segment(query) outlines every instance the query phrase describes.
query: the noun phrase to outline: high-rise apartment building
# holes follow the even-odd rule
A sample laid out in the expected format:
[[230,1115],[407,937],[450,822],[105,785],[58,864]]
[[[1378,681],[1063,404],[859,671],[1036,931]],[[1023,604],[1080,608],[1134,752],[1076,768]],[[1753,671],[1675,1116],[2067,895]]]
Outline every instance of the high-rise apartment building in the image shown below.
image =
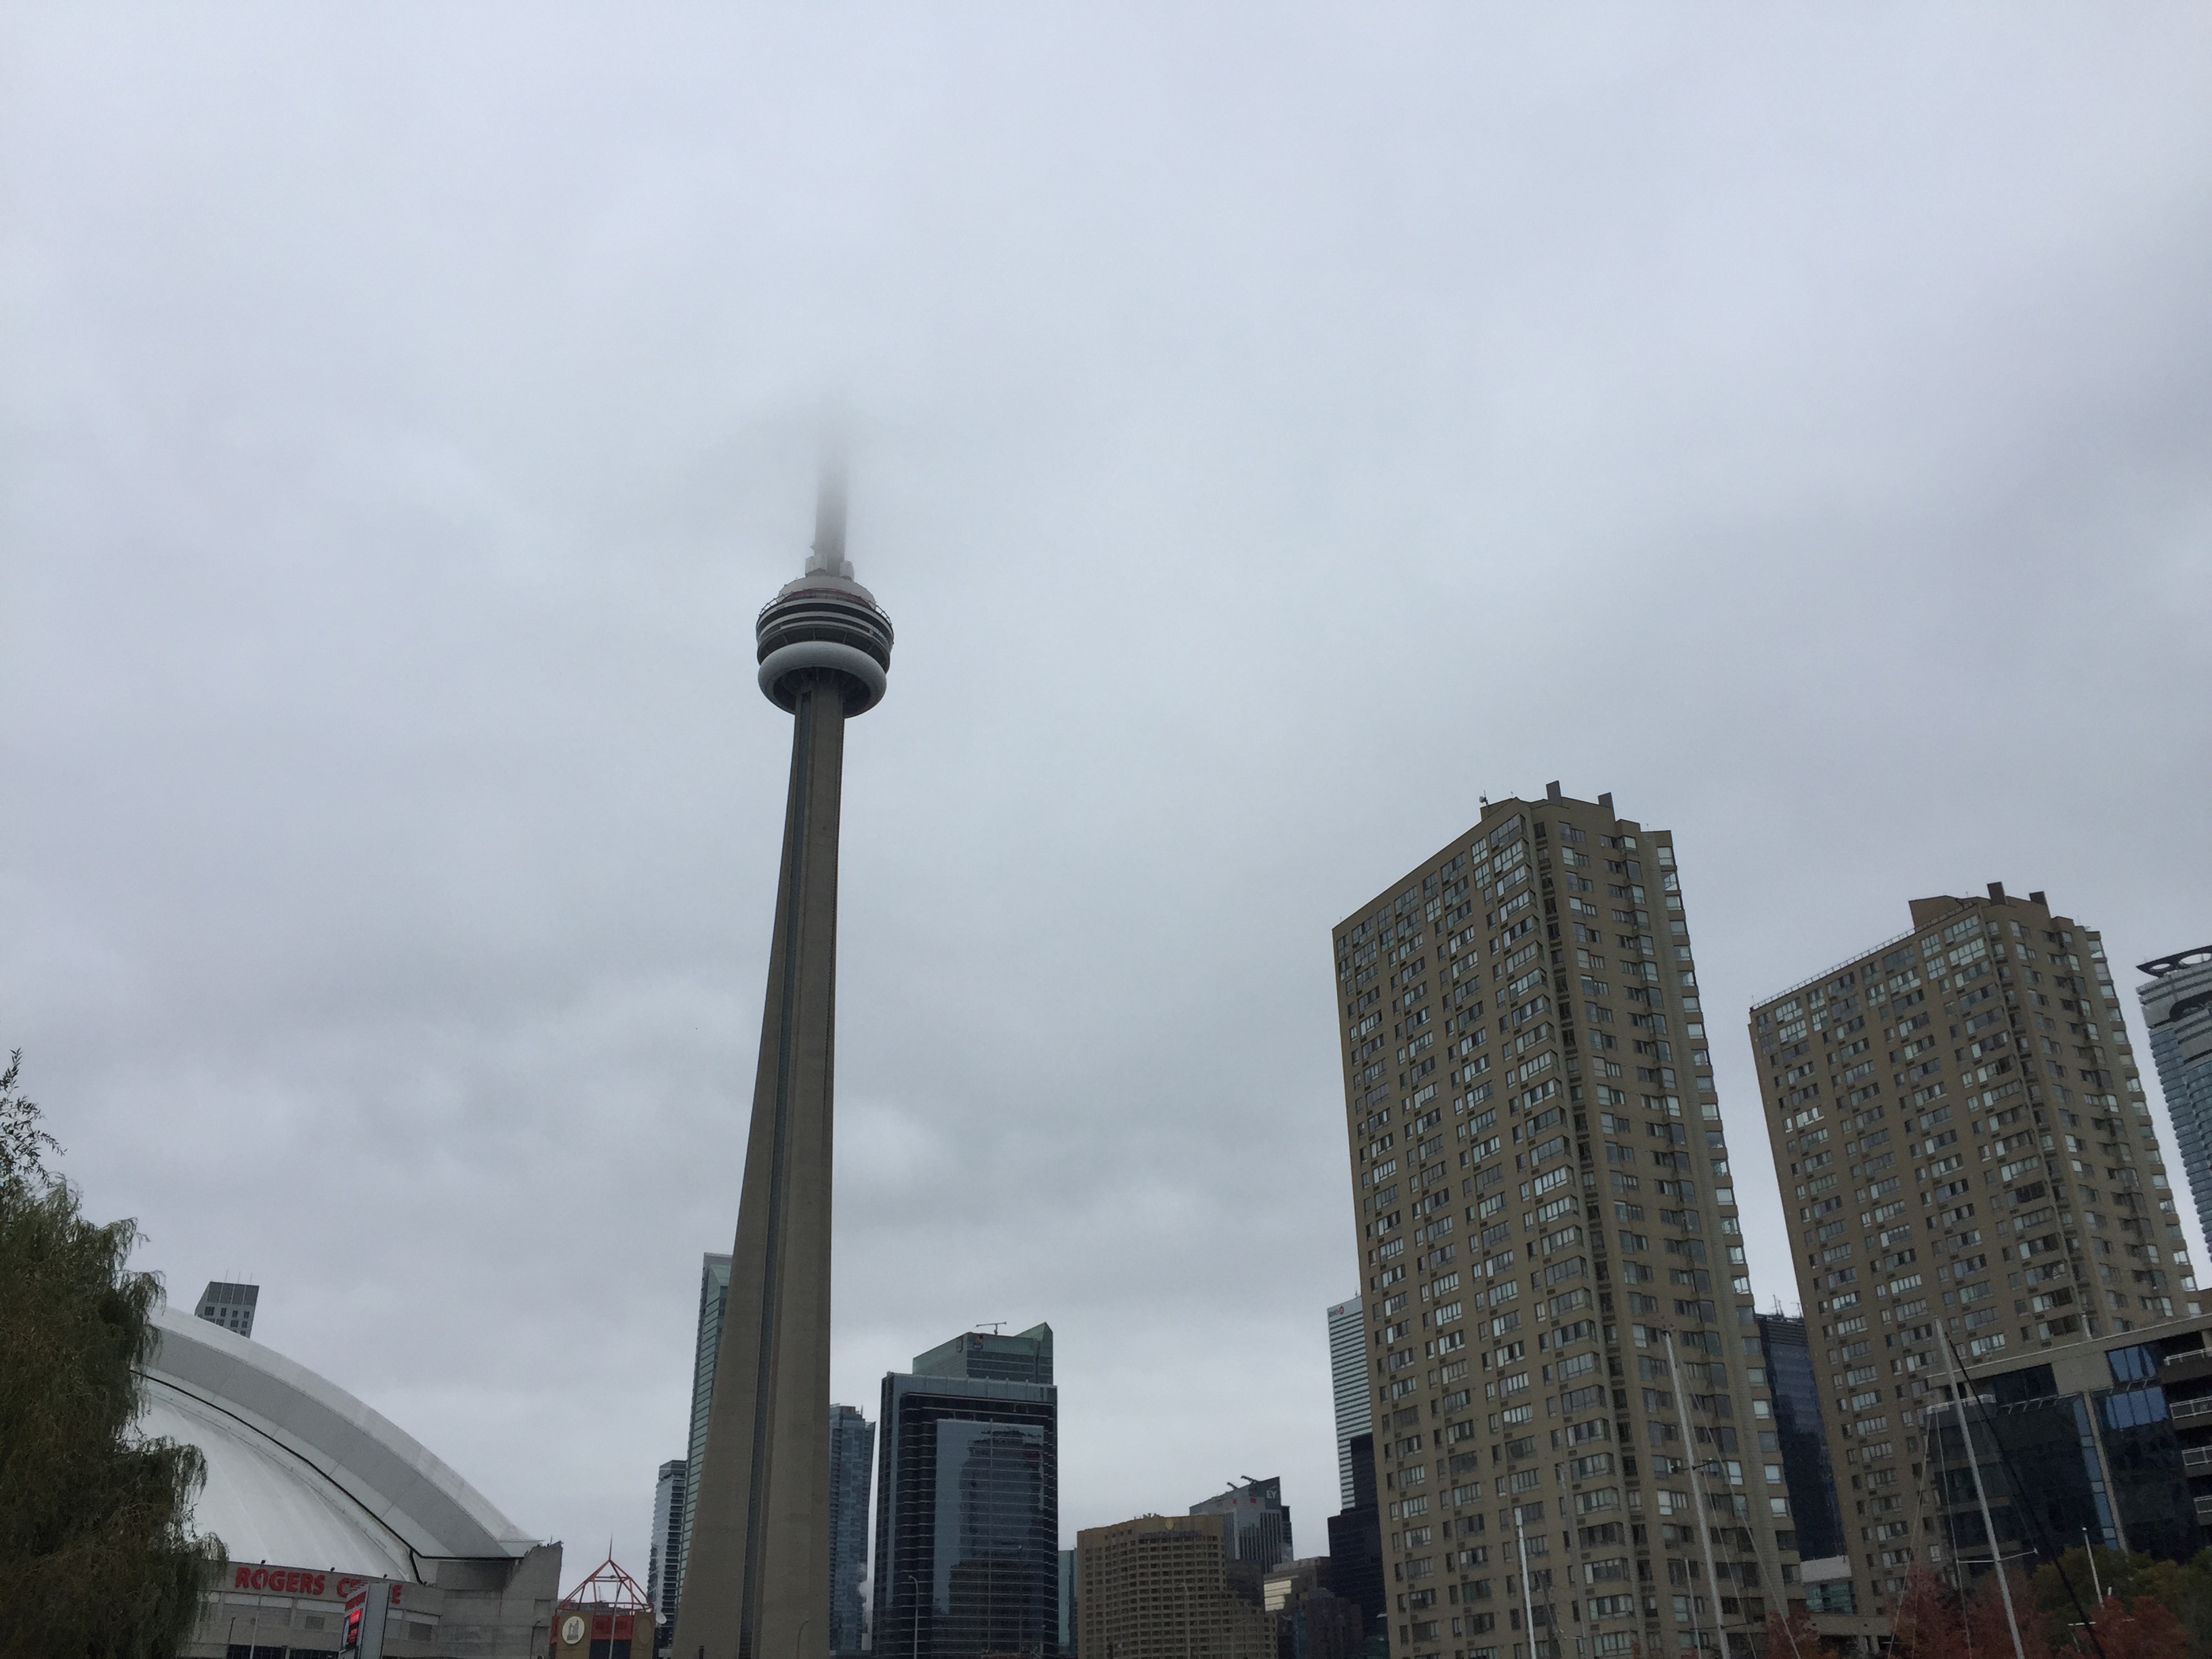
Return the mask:
[[2137,988],[2155,1066],[2201,1227],[2212,1228],[2212,945],[2138,964],[2149,981]]
[[[975,1659],[1016,1653],[1059,1659],[1057,1392],[1051,1381],[1051,1332],[1042,1325],[1021,1337],[953,1340],[916,1358],[915,1373],[885,1376],[879,1420],[872,1601],[874,1650],[913,1659]],[[1030,1381],[1000,1374],[1024,1366]]]
[[2051,1558],[2089,1532],[2111,1547],[2192,1555],[2202,1540],[2183,1453],[2212,1434],[2212,1365],[2202,1346],[2207,1326],[2154,1129],[2100,936],[2033,894],[2021,901],[1992,883],[1985,897],[1930,897],[1911,902],[1911,929],[1752,1007],[1749,1023],[1820,1395],[1832,1407],[1831,1467],[1863,1613],[1877,1619],[1893,1609],[1913,1565],[1985,1561],[1990,1549],[1957,1413],[1964,1412],[1998,1538],[2013,1552]]
[[1367,1377],[1366,1334],[1361,1302],[1356,1297],[1327,1309],[1340,1488],[1340,1509],[1347,1510],[1356,1504],[1351,1443],[1371,1430],[1371,1404]]
[[251,1339],[258,1304],[258,1285],[224,1281],[209,1281],[196,1310],[198,1317]]
[[858,1408],[834,1403],[830,1409],[830,1644],[833,1653],[853,1654],[861,1651],[865,1628],[864,1607],[860,1587],[867,1566],[869,1496],[875,1431]]
[[1236,1482],[1226,1491],[1192,1505],[1189,1514],[1218,1514],[1227,1518],[1231,1527],[1227,1546],[1229,1559],[1265,1571],[1294,1557],[1291,1513],[1282,1504],[1279,1476]]
[[1273,1659],[1277,1648],[1275,1622],[1261,1604],[1261,1580],[1253,1573],[1233,1574],[1228,1517],[1195,1514],[1179,1517],[1147,1516],[1108,1527],[1085,1529],[1077,1533],[1079,1659]]
[[1611,799],[1570,800],[1553,784],[1545,799],[1489,803],[1480,822],[1341,922],[1334,932],[1358,1246],[1363,1269],[1393,1659],[1500,1659],[1620,1655],[1751,1638],[1795,1564],[1775,1534],[1790,1528],[1676,853],[1670,836],[1617,816]]
[[[1794,1544],[1802,1563],[1832,1557],[1844,1552],[1820,1398],[1820,1378],[1813,1364],[1804,1318],[1775,1314],[1758,1316],[1762,1358],[1773,1404],[1775,1428],[1795,1528]],[[1777,1535],[1786,1545],[1794,1540]]]
[[660,1465],[656,1483],[646,1588],[654,1605],[656,1618],[655,1653],[665,1650],[672,1638],[680,1576],[679,1565],[684,1507],[686,1461],[676,1458]]
[[[688,1472],[697,1468],[704,1450],[729,1289],[732,1257],[709,1253],[702,1255],[699,1302],[695,1339],[695,1362],[681,1533],[677,1559],[677,1585],[679,1596],[688,1560],[696,1498]],[[672,1603],[668,1616],[672,1620],[676,1603]]]

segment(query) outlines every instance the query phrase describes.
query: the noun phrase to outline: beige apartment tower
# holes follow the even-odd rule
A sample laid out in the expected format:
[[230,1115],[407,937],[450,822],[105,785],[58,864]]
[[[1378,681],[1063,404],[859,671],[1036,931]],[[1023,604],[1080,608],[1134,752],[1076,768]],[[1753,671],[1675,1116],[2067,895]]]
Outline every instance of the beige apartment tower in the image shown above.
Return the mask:
[[1079,1531],[1077,1540],[1077,1659],[1275,1659],[1275,1620],[1264,1608],[1261,1569],[1231,1559],[1230,1517],[1221,1515],[1149,1516],[1113,1525]]
[[1570,800],[1553,784],[1546,799],[1487,804],[1480,822],[1338,925],[1334,938],[1392,1659],[1576,1659],[1701,1648],[1743,1653],[1787,1594],[1796,1561],[1678,862],[1671,836],[1617,816],[1609,796]]
[[2198,1506],[2212,1515],[2212,1353],[2175,1200],[2100,936],[2032,894],[2021,900],[1992,883],[1985,896],[1914,899],[1908,931],[1752,1007],[1748,1020],[1824,1416],[1858,1617],[1875,1633],[1916,1566],[1970,1574],[1990,1557],[1982,1496],[2005,1555],[2050,1559],[2089,1534],[2106,1546],[2187,1559],[2206,1541]]

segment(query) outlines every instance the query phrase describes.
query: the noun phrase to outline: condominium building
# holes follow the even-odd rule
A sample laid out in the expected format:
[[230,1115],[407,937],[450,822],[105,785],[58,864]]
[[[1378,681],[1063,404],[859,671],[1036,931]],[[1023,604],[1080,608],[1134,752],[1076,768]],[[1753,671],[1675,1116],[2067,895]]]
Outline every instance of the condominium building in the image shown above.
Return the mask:
[[687,1469],[686,1460],[675,1458],[659,1466],[647,1559],[647,1589],[656,1611],[655,1653],[665,1652],[672,1639],[680,1575],[679,1566]]
[[2212,945],[2138,964],[2148,981],[2137,988],[2160,1086],[2201,1227],[2212,1221]]
[[[677,1563],[679,1601],[684,1572],[687,1567],[697,1500],[696,1483],[689,1475],[702,1467],[723,1325],[730,1288],[732,1258],[727,1255],[708,1253],[702,1257],[700,1294],[695,1335],[695,1360],[682,1529]],[[667,1614],[672,1622],[674,1607]]]
[[1352,1509],[1357,1499],[1351,1448],[1352,1441],[1371,1430],[1371,1403],[1367,1377],[1366,1334],[1361,1302],[1356,1297],[1327,1309],[1340,1490],[1340,1509]]
[[1796,1562],[1775,1535],[1790,1524],[1692,950],[1681,869],[1670,834],[1618,816],[1609,796],[1571,800],[1553,784],[1545,799],[1487,804],[1480,821],[1339,924],[1334,936],[1354,1199],[1394,1659],[1504,1659],[1595,1655],[1748,1645]]
[[1182,1516],[1150,1516],[1077,1533],[1079,1659],[1273,1659],[1277,1650],[1275,1620],[1263,1608],[1261,1579],[1255,1573],[1232,1574],[1228,1516],[1207,1514]]
[[[2033,893],[2022,901],[1992,883],[1985,896],[1913,900],[1910,930],[1753,1006],[1748,1018],[1816,1376],[1829,1419],[1831,1466],[1863,1613],[1878,1618],[1893,1609],[1913,1565],[1988,1559],[1981,1497],[2007,1552],[2051,1556],[2093,1533],[2113,1547],[2192,1555],[2201,1541],[2184,1454],[2212,1431],[2191,1395],[2212,1385],[2202,1306],[2158,1140],[2100,936]],[[1981,1479],[1969,1479],[1960,1413],[1966,1414]],[[2185,1462],[2212,1475],[2212,1448]]]
[[875,1429],[856,1407],[834,1403],[830,1406],[830,1537],[828,1552],[830,1571],[830,1643],[832,1654],[856,1654],[864,1648],[865,1610],[860,1588],[867,1565],[869,1502]]

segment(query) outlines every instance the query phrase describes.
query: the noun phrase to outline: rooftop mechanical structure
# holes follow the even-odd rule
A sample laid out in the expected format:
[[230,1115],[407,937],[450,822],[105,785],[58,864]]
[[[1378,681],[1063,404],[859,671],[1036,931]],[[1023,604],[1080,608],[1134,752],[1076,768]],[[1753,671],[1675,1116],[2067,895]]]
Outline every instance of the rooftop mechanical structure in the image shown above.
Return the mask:
[[702,1454],[673,1647],[677,1659],[828,1659],[830,1571],[830,1244],[837,876],[843,742],[847,721],[883,699],[894,639],[892,623],[844,557],[844,484],[833,472],[823,481],[812,556],[757,616],[758,685],[769,700],[793,717],[792,762],[763,1030],[728,1292]]

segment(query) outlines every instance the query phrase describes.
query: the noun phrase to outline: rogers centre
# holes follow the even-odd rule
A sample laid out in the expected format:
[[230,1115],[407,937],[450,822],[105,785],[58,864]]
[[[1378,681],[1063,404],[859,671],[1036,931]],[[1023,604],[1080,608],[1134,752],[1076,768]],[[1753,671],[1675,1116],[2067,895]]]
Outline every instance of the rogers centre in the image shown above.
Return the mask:
[[141,1433],[196,1445],[204,1455],[208,1478],[194,1513],[198,1530],[221,1537],[231,1559],[222,1583],[204,1598],[198,1623],[179,1659],[337,1659],[349,1602],[372,1607],[363,1659],[375,1659],[377,1630],[387,1659],[533,1659],[550,1647],[562,1547],[528,1537],[447,1465],[380,1414],[322,1376],[216,1324],[166,1309],[156,1315],[158,1345],[142,1372],[147,1389]]

